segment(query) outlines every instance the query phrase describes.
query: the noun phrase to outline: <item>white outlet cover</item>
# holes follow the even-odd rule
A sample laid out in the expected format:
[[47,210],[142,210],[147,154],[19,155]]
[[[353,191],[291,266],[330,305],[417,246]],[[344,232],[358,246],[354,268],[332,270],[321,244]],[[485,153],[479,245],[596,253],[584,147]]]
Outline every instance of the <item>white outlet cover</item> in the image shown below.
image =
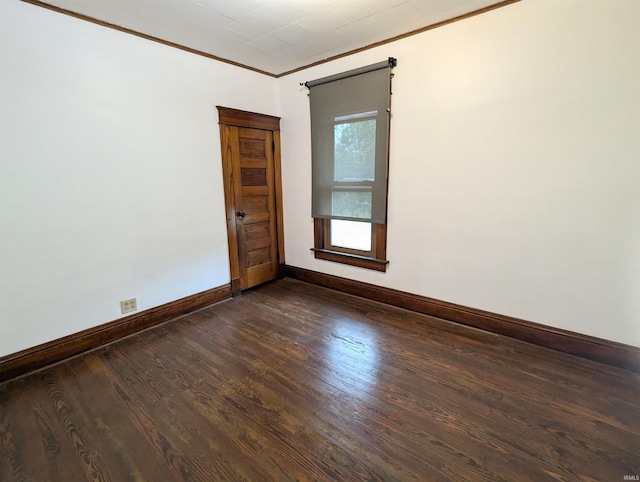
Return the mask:
[[132,312],[137,310],[137,303],[135,298],[131,298],[133,299],[124,300],[120,302],[121,308],[121,313],[127,313]]

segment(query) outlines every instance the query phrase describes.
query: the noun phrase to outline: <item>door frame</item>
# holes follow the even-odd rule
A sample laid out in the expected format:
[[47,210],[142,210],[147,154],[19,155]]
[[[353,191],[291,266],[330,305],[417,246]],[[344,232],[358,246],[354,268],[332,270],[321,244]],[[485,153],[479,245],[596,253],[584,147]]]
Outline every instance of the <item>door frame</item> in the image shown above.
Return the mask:
[[278,268],[277,277],[283,276],[285,263],[284,240],[283,205],[280,148],[280,117],[239,110],[221,106],[216,106],[219,115],[220,137],[222,160],[225,206],[228,240],[232,296],[235,297],[241,294],[240,270],[234,189],[234,184],[229,129],[234,126],[271,131],[273,135],[273,162],[275,203],[276,233]]

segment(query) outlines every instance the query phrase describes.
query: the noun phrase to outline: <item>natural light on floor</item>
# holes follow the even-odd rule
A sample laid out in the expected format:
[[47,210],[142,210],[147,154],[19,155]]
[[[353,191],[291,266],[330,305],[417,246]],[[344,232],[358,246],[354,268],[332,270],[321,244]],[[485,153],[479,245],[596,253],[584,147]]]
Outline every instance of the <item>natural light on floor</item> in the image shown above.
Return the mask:
[[331,244],[335,246],[365,251],[371,251],[371,223],[365,222],[338,220],[331,220]]

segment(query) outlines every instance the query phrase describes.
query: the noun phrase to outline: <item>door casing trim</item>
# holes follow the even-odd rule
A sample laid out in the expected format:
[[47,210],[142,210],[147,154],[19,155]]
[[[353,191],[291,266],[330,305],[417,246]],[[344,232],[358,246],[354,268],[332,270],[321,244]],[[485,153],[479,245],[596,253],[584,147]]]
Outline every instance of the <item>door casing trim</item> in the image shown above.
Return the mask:
[[216,106],[219,116],[220,136],[222,160],[225,206],[227,228],[232,296],[236,297],[241,293],[239,256],[237,238],[236,214],[231,159],[231,149],[228,143],[230,137],[226,132],[231,126],[251,128],[271,131],[273,135],[273,159],[276,220],[278,268],[277,277],[282,277],[284,273],[285,257],[284,240],[283,204],[280,147],[280,118],[275,116],[267,115],[220,106]]

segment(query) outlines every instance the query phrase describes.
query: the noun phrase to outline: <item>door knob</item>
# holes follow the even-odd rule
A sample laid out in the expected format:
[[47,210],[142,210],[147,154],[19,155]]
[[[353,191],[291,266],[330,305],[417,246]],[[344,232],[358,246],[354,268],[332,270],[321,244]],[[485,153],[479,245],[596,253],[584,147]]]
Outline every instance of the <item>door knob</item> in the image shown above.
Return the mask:
[[240,211],[236,213],[237,216],[243,218],[247,215],[246,214],[244,211]]

